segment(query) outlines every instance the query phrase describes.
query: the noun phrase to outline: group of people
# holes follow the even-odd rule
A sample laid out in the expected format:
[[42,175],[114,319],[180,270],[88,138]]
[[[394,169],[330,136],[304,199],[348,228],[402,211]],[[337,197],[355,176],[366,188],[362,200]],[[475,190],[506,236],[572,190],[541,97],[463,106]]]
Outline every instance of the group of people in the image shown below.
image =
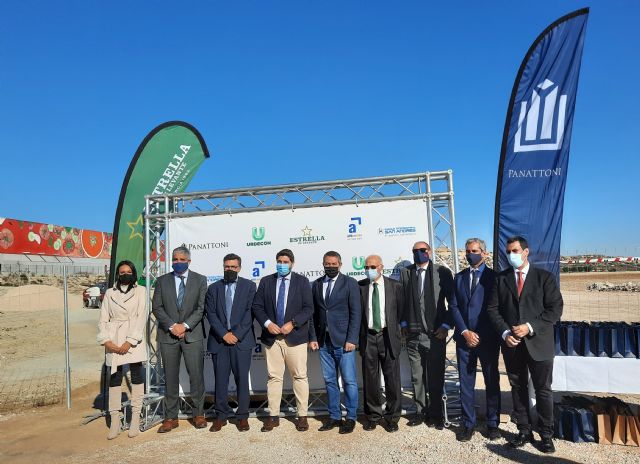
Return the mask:
[[[204,414],[204,339],[213,363],[215,378],[215,416],[209,430],[219,432],[233,412],[228,403],[228,380],[232,373],[237,389],[236,427],[240,432],[249,430],[249,371],[255,343],[254,320],[261,326],[268,375],[267,390],[269,415],[260,429],[267,433],[278,427],[285,366],[290,374],[297,407],[296,430],[309,430],[307,418],[309,387],[307,372],[307,349],[318,351],[326,390],[329,416],[318,431],[337,429],[341,435],[354,431],[359,400],[356,351],[360,353],[366,431],[374,430],[379,424],[390,432],[397,431],[402,407],[400,364],[401,339],[405,337],[417,413],[408,419],[407,426],[427,425],[441,430],[444,426],[443,403],[446,338],[453,329],[460,379],[463,425],[457,439],[469,442],[477,428],[474,402],[477,362],[481,364],[486,390],[486,422],[489,440],[499,439],[500,391],[498,361],[501,348],[512,391],[515,419],[520,433],[509,443],[516,448],[533,441],[528,389],[529,373],[535,389],[542,452],[553,452],[553,400],[551,389],[554,351],[553,324],[559,320],[564,305],[554,275],[528,264],[528,241],[519,236],[508,239],[506,250],[512,267],[498,274],[484,263],[488,255],[484,241],[476,237],[465,241],[468,268],[454,276],[449,269],[432,261],[430,245],[421,240],[412,247],[414,263],[400,271],[399,281],[383,276],[383,259],[374,253],[365,259],[365,278],[360,281],[341,273],[342,259],[336,250],[323,254],[324,275],[313,282],[293,271],[295,260],[292,250],[284,249],[276,253],[276,272],[261,279],[257,288],[252,281],[239,276],[243,259],[232,252],[223,258],[223,278],[207,287],[206,278],[190,269],[190,250],[178,246],[172,253],[172,272],[157,278],[151,308],[157,320],[157,341],[165,376],[164,419],[157,432],[166,433],[178,427],[179,371],[182,356],[189,376],[194,427],[209,427]],[[132,384],[132,421],[128,436],[138,434],[144,382],[141,376],[141,362],[147,358],[143,344],[146,289],[137,285],[136,268],[127,261],[118,264],[116,284],[104,296],[98,341],[104,345],[111,373],[109,394],[110,440],[119,434],[122,364],[130,364]],[[346,415],[343,419],[339,378],[344,392]],[[205,337],[204,317],[209,321],[209,335]],[[384,378],[384,398],[380,379]]]

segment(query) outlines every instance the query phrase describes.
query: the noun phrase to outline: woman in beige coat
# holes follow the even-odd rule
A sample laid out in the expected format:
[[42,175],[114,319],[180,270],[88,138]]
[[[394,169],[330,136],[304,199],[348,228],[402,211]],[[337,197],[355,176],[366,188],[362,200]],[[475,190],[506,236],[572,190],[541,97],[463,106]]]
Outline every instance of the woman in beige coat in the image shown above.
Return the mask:
[[125,260],[118,264],[116,282],[114,286],[106,291],[101,308],[97,341],[105,347],[105,363],[110,373],[109,404],[109,412],[111,420],[108,439],[115,439],[120,431],[121,394],[122,372],[123,365],[128,364],[131,375],[131,396],[132,418],[128,434],[130,438],[138,435],[140,426],[140,416],[144,395],[143,363],[147,360],[145,333],[147,318],[146,304],[147,300],[146,287],[137,285],[137,273],[133,263]]

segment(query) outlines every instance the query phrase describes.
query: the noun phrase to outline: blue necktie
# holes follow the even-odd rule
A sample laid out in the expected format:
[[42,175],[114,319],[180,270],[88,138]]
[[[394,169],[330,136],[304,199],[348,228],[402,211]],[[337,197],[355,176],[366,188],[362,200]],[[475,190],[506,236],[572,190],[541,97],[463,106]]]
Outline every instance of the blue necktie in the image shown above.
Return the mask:
[[181,310],[182,308],[183,298],[184,300],[185,287],[184,276],[180,276],[180,282],[177,300],[178,309]]
[[225,305],[227,320],[227,329],[229,330],[231,329],[231,325],[230,323],[232,307],[233,302],[232,287],[232,283],[228,283],[227,286],[225,296]]
[[473,269],[472,271],[471,269],[471,293],[473,293],[477,285],[478,281],[478,274],[477,270]]
[[285,277],[282,277],[281,283],[279,288],[276,307],[277,312],[276,316],[277,322],[276,320],[278,326],[281,327],[284,325],[285,311]]
[[326,290],[324,298],[325,304],[325,306],[328,302],[331,294],[332,282],[333,282],[332,279],[329,279],[328,281]]

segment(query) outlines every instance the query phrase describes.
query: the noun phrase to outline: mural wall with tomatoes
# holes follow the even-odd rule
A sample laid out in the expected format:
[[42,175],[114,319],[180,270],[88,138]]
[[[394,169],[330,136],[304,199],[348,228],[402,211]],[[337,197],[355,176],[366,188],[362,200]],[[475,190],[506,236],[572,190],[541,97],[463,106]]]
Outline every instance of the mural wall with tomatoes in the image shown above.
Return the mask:
[[90,230],[4,218],[0,218],[0,253],[9,254],[23,254],[23,253],[84,258],[110,258],[112,243],[112,234]]

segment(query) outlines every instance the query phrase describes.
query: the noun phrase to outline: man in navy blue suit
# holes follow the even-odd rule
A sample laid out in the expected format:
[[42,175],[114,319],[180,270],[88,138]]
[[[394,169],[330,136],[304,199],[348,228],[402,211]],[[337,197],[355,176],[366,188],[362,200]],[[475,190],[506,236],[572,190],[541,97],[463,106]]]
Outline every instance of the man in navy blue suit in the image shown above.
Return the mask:
[[284,249],[276,254],[276,272],[261,279],[253,304],[253,312],[256,319],[263,328],[261,338],[265,351],[268,375],[267,392],[270,416],[265,422],[261,430],[266,433],[279,425],[279,416],[285,367],[289,370],[292,378],[292,385],[296,399],[298,418],[296,425],[297,431],[305,431],[309,428],[307,419],[309,388],[307,372],[307,346],[309,339],[309,322],[313,314],[313,302],[310,284],[307,278],[291,271],[294,264],[294,256],[292,250]]
[[256,292],[256,287],[253,281],[237,276],[241,269],[241,257],[235,254],[228,254],[223,259],[224,278],[210,285],[205,298],[206,315],[210,325],[207,348],[212,355],[215,379],[215,407],[217,415],[209,431],[216,432],[226,425],[228,415],[232,412],[227,399],[230,371],[234,375],[237,391],[238,407],[236,413],[236,427],[240,432],[249,430],[248,413],[250,395],[249,388],[249,374],[252,352],[255,346],[255,336],[253,330],[252,303]]
[[495,271],[486,266],[485,260],[488,255],[484,241],[478,238],[471,238],[466,241],[466,258],[470,267],[456,274],[454,282],[454,292],[449,306],[455,323],[454,337],[458,362],[464,428],[458,436],[458,441],[469,441],[473,436],[476,425],[476,415],[474,406],[475,386],[477,363],[480,359],[486,390],[486,417],[489,439],[494,440],[499,438],[500,391],[498,365],[500,346],[500,339],[493,326],[487,312],[487,305],[490,299],[496,276]]
[[[310,325],[310,346],[313,351],[320,349],[320,361],[327,391],[329,419],[318,431],[327,431],[339,426],[339,433],[344,434],[353,432],[356,423],[358,402],[358,390],[355,351],[359,336],[361,315],[360,289],[356,279],[340,273],[341,263],[341,255],[334,251],[328,251],[323,257],[323,264],[325,275],[314,281],[312,288],[314,307],[313,321]],[[342,421],[340,394],[340,387],[338,383],[338,371],[340,374],[345,393],[346,419]]]

